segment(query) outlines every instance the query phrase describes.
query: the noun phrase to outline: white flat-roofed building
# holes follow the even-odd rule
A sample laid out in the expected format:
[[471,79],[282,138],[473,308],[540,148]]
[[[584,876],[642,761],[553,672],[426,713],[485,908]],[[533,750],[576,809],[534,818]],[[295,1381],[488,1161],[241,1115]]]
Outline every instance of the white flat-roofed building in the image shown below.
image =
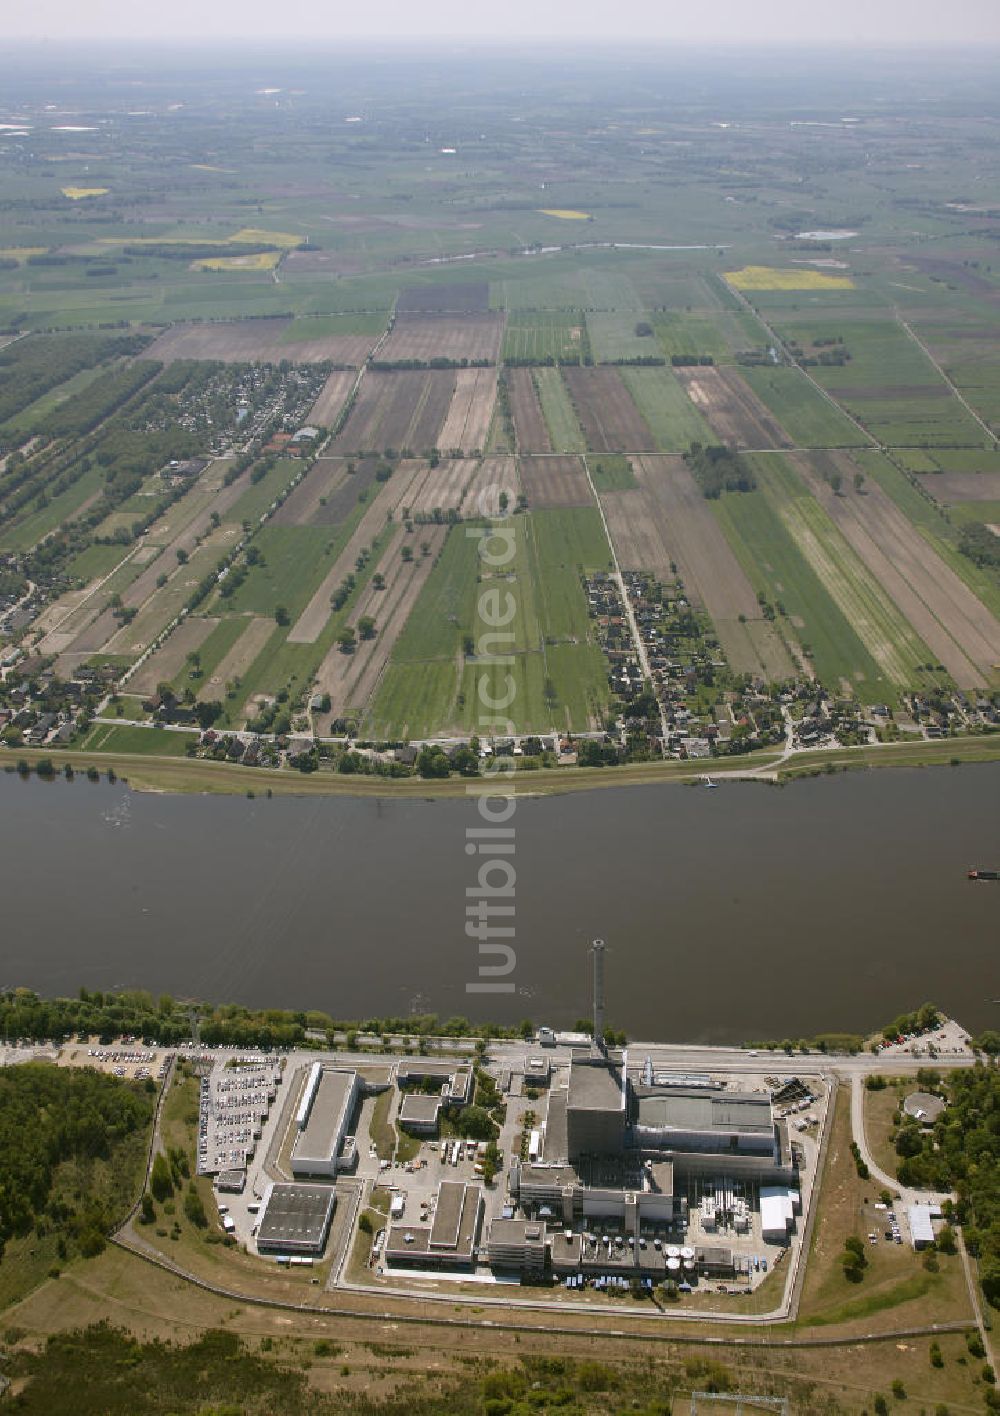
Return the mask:
[[324,1067],[320,1064],[314,1064],[308,1076],[297,1116],[298,1134],[292,1150],[291,1167],[294,1177],[334,1177],[339,1170],[351,1169],[356,1160],[356,1147],[348,1131],[363,1085],[357,1073]]

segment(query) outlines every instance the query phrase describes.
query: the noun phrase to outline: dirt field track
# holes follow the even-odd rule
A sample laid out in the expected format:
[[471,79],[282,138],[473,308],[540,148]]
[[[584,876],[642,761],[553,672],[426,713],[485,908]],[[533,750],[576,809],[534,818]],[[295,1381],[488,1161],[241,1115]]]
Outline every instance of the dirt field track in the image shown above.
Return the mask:
[[321,427],[332,428],[354,384],[357,374],[352,370],[337,370],[331,374],[310,412],[307,422]]
[[1000,661],[1000,624],[951,568],[935,553],[904,514],[878,485],[867,484],[864,493],[835,494],[821,475],[832,462],[841,472],[845,485],[850,486],[856,466],[844,454],[794,455],[789,459],[884,590],[961,688],[983,687]]
[[147,352],[147,357],[165,362],[181,359],[219,360],[228,363],[292,361],[296,363],[316,363],[328,360],[344,366],[360,367],[376,341],[372,336],[329,336],[283,344],[280,337],[289,324],[289,319],[266,319],[174,326],[159,337]]
[[317,692],[330,692],[332,711],[321,722],[320,731],[328,731],[330,722],[351,710],[363,713],[372,699],[396,642],[432,569],[447,534],[447,527],[422,528],[421,539],[429,543],[430,555],[417,557],[408,564],[395,553],[395,541],[385,559],[387,565],[385,589],[377,591],[368,586],[348,620],[355,627],[362,616],[369,615],[376,620],[377,634],[373,640],[359,641],[353,653],[347,656],[337,646],[330,651],[319,667]]
[[398,314],[392,332],[379,352],[379,361],[392,362],[411,359],[425,361],[436,358],[497,361],[503,332],[503,316],[497,312],[461,315]]
[[225,698],[225,686],[227,682],[244,675],[262,650],[275,629],[275,623],[271,618],[248,618],[246,628],[229,651],[222,659],[211,676],[203,681],[198,693],[199,701],[221,700]]
[[358,397],[344,428],[335,441],[335,451],[343,453],[382,452],[390,448],[398,452],[404,449],[420,454],[439,445],[439,435],[456,389],[456,374],[452,371],[421,371],[368,371],[362,380]]
[[219,622],[217,618],[205,617],[187,619],[171,634],[163,646],[152,655],[129,681],[128,691],[135,694],[146,695],[153,694],[160,682],[172,681],[180,672],[184,666],[187,654],[198,649]]
[[634,466],[640,490],[605,494],[602,501],[621,566],[648,570],[666,579],[672,578],[672,561],[693,603],[705,609],[713,621],[727,659],[735,670],[762,674],[766,679],[786,677],[794,672],[794,664],[775,630],[764,620],[752,586],[681,457],[649,456],[636,459]]
[[514,426],[516,445],[520,452],[552,452],[551,438],[544,417],[531,370],[527,368],[513,368],[507,372],[510,408]]
[[438,446],[443,453],[448,454],[458,450],[467,453],[480,452],[486,446],[496,398],[496,370],[492,368],[458,370],[456,374],[455,391],[443,425],[438,435]]
[[793,443],[778,422],[735,370],[709,367],[686,368],[682,367],[673,370],[691,399],[721,441],[743,449],[789,448]]
[[939,473],[923,475],[919,483],[937,501],[943,503],[956,503],[970,501],[1000,501],[1000,473]]
[[521,478],[530,508],[588,506],[593,504],[590,486],[580,457],[551,455],[536,457],[523,457],[520,464]]
[[615,368],[597,368],[571,367],[563,370],[563,376],[590,450],[609,453],[638,452],[656,452],[657,443]]

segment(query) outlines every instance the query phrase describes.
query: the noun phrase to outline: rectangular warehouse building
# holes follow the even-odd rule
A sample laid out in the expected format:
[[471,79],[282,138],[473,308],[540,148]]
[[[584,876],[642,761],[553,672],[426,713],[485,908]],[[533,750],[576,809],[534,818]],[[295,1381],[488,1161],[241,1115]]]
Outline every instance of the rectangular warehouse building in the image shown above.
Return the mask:
[[571,1161],[582,1155],[620,1154],[624,1147],[626,1116],[626,1089],[624,1069],[602,1058],[574,1059],[571,1064],[566,1109],[568,1156]]
[[295,1177],[318,1177],[333,1178],[339,1170],[350,1170],[356,1162],[356,1147],[349,1131],[357,1101],[363,1090],[361,1080],[356,1072],[327,1068],[316,1062],[309,1071],[296,1119],[298,1133],[292,1150],[291,1169]]
[[770,1098],[761,1092],[718,1092],[692,1087],[659,1092],[637,1088],[637,1113],[634,1128],[635,1145],[645,1149],[757,1156],[777,1160],[777,1142]]
[[321,1256],[325,1247],[335,1206],[335,1194],[332,1186],[273,1183],[265,1197],[257,1237],[257,1245],[259,1253],[274,1253],[291,1256]]

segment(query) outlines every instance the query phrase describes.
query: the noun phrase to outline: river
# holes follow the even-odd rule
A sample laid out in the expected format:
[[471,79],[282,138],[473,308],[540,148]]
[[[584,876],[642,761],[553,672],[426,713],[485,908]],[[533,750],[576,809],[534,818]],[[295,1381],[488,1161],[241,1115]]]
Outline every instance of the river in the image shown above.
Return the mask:
[[950,769],[856,773],[803,781],[781,789],[754,783],[609,789],[519,801],[511,822],[516,832],[516,991],[511,997],[468,994],[478,975],[477,943],[465,935],[466,887],[474,887],[478,860],[465,854],[466,830],[479,820],[468,802],[170,796],[134,793],[120,784],[28,780],[0,773],[0,985],[26,985],[48,995],[133,986],[216,1001],[321,1009],[341,1019],[422,1011],[568,1025],[589,1011],[588,941],[598,934],[607,940],[607,1021],[637,1037],[693,1042],[723,1042],[879,1026],[901,1010],[932,999],[972,1029],[999,1025],[1000,884],[969,884],[968,866],[1000,866],[1000,764]]

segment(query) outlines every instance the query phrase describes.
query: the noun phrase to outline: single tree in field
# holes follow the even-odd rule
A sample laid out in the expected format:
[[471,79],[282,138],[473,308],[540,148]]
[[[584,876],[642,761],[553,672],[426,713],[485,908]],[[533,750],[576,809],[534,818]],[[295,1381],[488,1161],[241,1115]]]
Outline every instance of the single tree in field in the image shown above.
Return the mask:
[[865,479],[864,474],[860,471],[855,473],[853,480],[853,484],[855,492],[860,494],[864,485]]
[[357,629],[361,639],[366,640],[374,638],[376,631],[376,623],[373,617],[367,615],[359,618]]
[[337,641],[344,653],[349,653],[353,651],[356,643],[356,631],[350,626],[346,626],[339,631],[337,637]]

